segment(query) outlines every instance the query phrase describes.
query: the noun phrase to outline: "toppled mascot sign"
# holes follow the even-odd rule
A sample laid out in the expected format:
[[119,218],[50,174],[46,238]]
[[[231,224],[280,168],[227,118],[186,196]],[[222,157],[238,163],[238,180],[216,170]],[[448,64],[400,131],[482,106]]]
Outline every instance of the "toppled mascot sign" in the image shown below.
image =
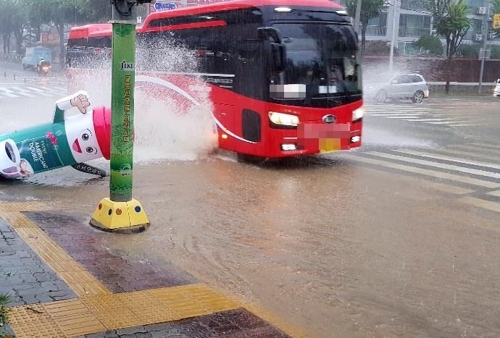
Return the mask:
[[[106,176],[106,172],[83,162],[103,157],[109,160],[110,156],[111,117],[110,109],[105,107],[97,107],[89,111],[90,103],[88,95],[85,91],[81,91],[61,99],[57,101],[52,123],[37,126],[7,134],[0,135],[0,176],[7,178],[21,178],[71,165],[76,169],[85,172],[102,176]],[[66,116],[65,111],[74,108],[78,108],[81,114]]]

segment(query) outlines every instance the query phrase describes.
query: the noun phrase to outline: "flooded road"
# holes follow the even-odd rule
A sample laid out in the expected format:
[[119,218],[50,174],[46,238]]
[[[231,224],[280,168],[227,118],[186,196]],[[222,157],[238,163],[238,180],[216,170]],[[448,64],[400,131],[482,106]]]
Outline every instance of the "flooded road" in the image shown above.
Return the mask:
[[[135,152],[139,160],[134,169],[134,197],[143,204],[152,226],[144,233],[132,235],[102,234],[102,246],[119,254],[165,266],[171,262],[223,293],[250,304],[300,336],[320,338],[341,337],[494,337],[500,336],[499,261],[500,178],[499,137],[482,146],[471,134],[500,122],[500,117],[489,115],[467,130],[448,124],[423,124],[432,117],[456,121],[460,105],[464,114],[473,110],[458,102],[455,110],[444,109],[438,103],[409,107],[422,116],[422,124],[376,116],[376,107],[369,107],[365,125],[366,146],[360,150],[278,163],[268,162],[259,164],[239,163],[232,154],[207,152],[204,147],[175,148],[176,142],[167,144],[171,152],[150,154],[147,145],[164,136],[152,133]],[[40,200],[60,206],[61,212],[89,219],[97,203],[109,195],[108,178],[94,178],[69,168],[36,175],[25,181],[1,181],[0,200]],[[47,98],[7,99],[0,102],[0,115],[12,124],[2,124],[0,132],[50,119],[54,100]],[[474,112],[492,110],[496,108],[487,100],[475,104]],[[400,111],[409,105],[395,105],[384,108],[385,112]],[[95,161],[96,165],[106,168],[106,161]]]

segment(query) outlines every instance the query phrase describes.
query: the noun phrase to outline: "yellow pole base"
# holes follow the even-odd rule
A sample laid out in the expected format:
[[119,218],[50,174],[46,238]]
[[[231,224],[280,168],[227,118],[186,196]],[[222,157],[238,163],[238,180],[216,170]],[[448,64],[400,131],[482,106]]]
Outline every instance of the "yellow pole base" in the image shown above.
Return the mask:
[[90,221],[90,225],[101,230],[112,232],[135,233],[144,231],[150,224],[150,223],[140,203],[135,199],[125,202],[119,202],[113,201],[108,198],[104,198],[99,203],[94,212]]

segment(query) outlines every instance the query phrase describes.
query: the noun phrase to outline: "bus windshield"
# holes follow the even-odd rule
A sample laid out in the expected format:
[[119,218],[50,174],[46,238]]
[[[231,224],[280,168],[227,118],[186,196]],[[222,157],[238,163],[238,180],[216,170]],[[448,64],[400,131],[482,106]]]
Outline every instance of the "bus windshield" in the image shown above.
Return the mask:
[[279,30],[283,43],[286,47],[286,66],[284,72],[271,76],[270,93],[272,98],[278,100],[295,100],[310,101],[315,99],[336,98],[341,99],[338,104],[344,104],[354,99],[353,94],[358,100],[361,93],[361,79],[358,49],[355,34],[351,26],[335,24],[313,23],[279,23],[272,26]]

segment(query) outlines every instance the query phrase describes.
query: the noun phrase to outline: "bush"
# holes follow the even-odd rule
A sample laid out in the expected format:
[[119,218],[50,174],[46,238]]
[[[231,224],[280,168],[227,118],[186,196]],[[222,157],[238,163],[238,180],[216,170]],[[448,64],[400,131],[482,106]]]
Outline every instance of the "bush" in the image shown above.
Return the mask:
[[493,59],[500,59],[500,46],[494,45],[492,46],[491,47],[491,53],[490,58]]
[[7,310],[6,305],[9,301],[9,297],[8,295],[0,294],[0,338],[7,337],[6,333],[2,330],[1,329],[7,322],[8,312],[8,308]]
[[390,45],[391,44],[386,41],[366,41],[366,43],[364,53],[366,55],[389,55],[390,53]]
[[421,50],[421,53],[430,55],[435,56],[442,56],[443,54],[443,45],[438,37],[431,35],[423,35],[425,36],[421,36],[418,40],[413,43],[413,45]]
[[461,44],[458,49],[457,56],[463,57],[466,58],[479,58],[479,51],[481,47],[479,45],[471,44]]

